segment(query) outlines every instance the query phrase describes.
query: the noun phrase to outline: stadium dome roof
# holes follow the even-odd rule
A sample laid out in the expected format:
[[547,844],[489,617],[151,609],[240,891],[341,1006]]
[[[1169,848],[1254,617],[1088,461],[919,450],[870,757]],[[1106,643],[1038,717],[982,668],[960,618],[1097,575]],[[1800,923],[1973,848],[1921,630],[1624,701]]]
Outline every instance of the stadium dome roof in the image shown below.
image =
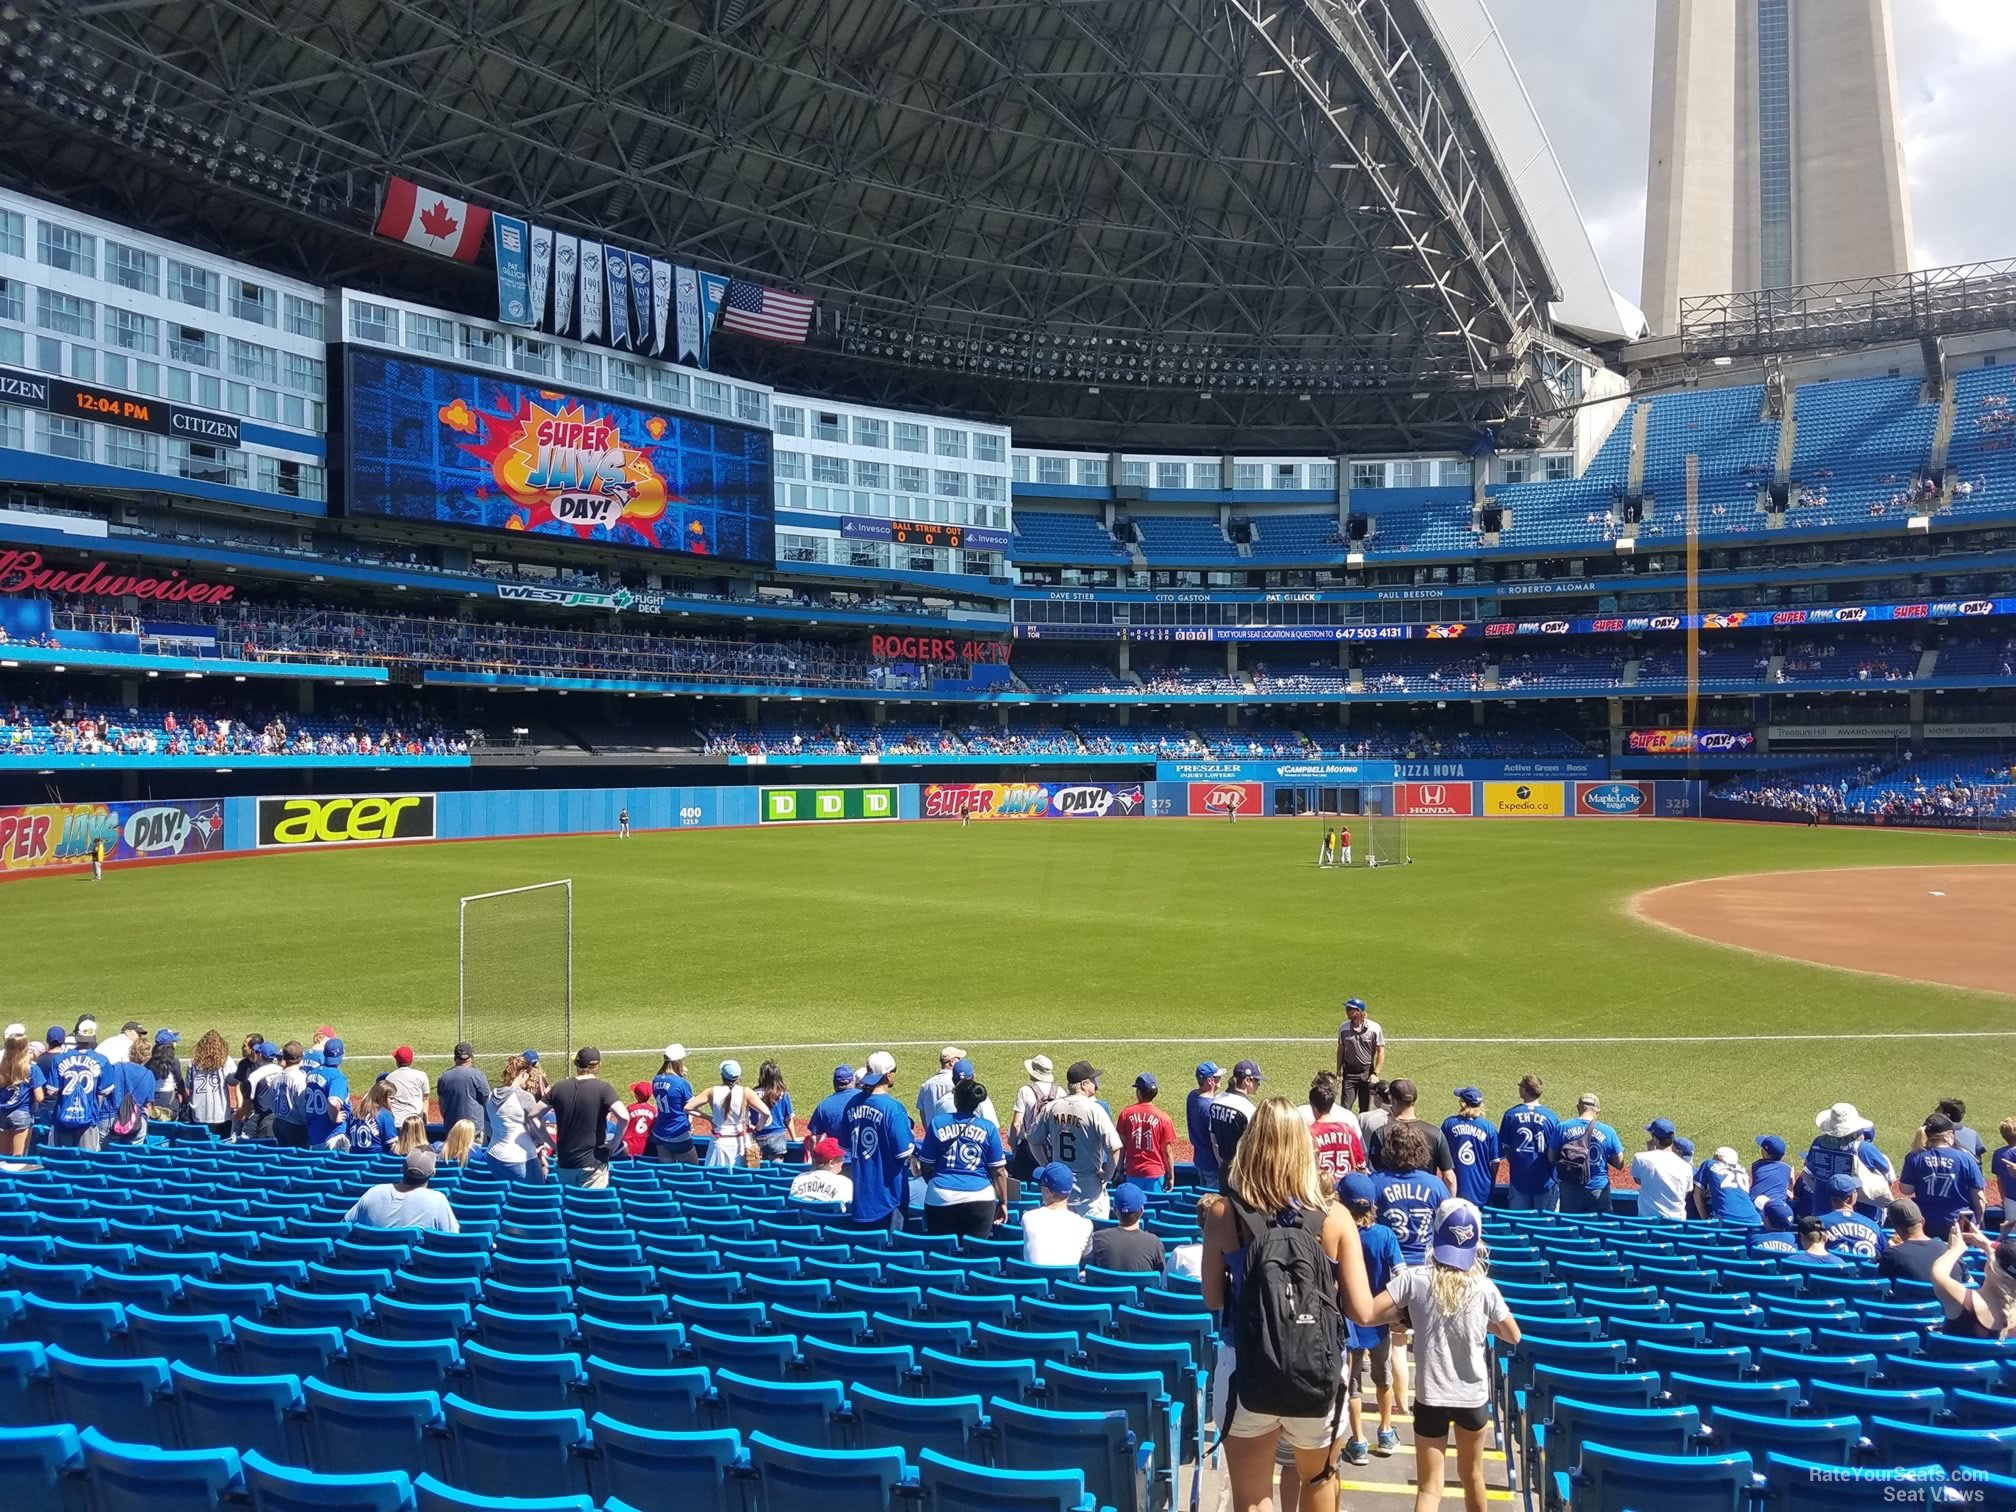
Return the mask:
[[[0,17],[1,89],[19,185],[318,276],[482,309],[483,276],[361,243],[391,172],[614,244],[811,293],[820,303],[812,342],[800,350],[737,343],[722,365],[799,390],[1008,419],[1030,444],[1344,451],[1455,444],[1516,405],[1528,350],[1553,336],[1558,273],[1521,197],[1521,173],[1507,171],[1443,31],[1475,54],[1475,28],[1427,14],[1476,8],[1479,0],[967,0],[528,0],[505,11],[440,0],[184,0],[37,8],[15,0]],[[1562,202],[1549,200],[1541,227],[1561,246]],[[1570,314],[1593,308],[1578,264]],[[1582,315],[1569,339],[1606,332]],[[1531,109],[1510,136],[1530,148]],[[306,236],[304,217],[345,235]]]

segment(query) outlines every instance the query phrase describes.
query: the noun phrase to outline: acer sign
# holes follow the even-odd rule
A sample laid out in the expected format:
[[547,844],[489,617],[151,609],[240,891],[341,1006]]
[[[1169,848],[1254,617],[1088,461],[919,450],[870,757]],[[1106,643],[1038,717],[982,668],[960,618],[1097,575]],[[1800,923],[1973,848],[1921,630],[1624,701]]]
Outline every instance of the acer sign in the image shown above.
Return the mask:
[[1474,813],[1474,787],[1468,782],[1432,783],[1397,783],[1393,791],[1394,813],[1409,817],[1471,817]]
[[870,654],[878,660],[932,663],[998,663],[1007,661],[1009,646],[1006,642],[915,635],[875,634],[870,637]]
[[235,596],[235,585],[188,580],[172,569],[160,577],[110,568],[102,559],[80,569],[46,567],[42,553],[32,550],[0,549],[0,593],[60,593],[109,598],[131,597],[146,601],[215,605],[230,601]]

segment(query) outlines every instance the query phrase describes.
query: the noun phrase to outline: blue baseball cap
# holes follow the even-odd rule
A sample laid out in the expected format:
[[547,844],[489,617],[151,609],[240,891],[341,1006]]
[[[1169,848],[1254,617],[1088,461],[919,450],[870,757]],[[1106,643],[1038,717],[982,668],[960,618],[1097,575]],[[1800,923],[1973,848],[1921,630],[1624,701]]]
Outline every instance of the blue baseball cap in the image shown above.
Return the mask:
[[1261,1070],[1257,1063],[1250,1059],[1242,1059],[1235,1064],[1232,1074],[1235,1081],[1249,1079],[1256,1081],[1262,1080]]
[[321,1053],[324,1065],[335,1065],[341,1062],[345,1053],[344,1042],[338,1038],[331,1038],[325,1042]]
[[1768,1134],[1755,1137],[1755,1143],[1767,1160],[1779,1160],[1784,1157],[1787,1147],[1785,1140],[1777,1135]]
[[1473,1205],[1461,1199],[1449,1199],[1443,1203],[1438,1211],[1432,1237],[1431,1253],[1436,1261],[1456,1269],[1467,1270],[1474,1265],[1481,1236],[1481,1217]]
[[1036,1181],[1045,1191],[1067,1195],[1075,1191],[1075,1176],[1069,1167],[1060,1162],[1052,1162],[1038,1169],[1034,1174]]
[[952,1068],[952,1075],[955,1083],[969,1081],[975,1079],[975,1068],[971,1060],[962,1058],[956,1061]]
[[1794,1228],[1796,1220],[1794,1211],[1790,1205],[1782,1199],[1774,1198],[1764,1203],[1760,1209],[1764,1228],[1770,1231],[1789,1231]]
[[851,1065],[843,1064],[835,1067],[832,1074],[833,1085],[837,1089],[844,1089],[852,1086],[855,1079],[855,1070]]
[[1145,1092],[1154,1092],[1159,1090],[1159,1083],[1156,1077],[1151,1073],[1144,1071],[1135,1077],[1133,1084],[1136,1089]]
[[320,1067],[325,1064],[322,1051],[312,1049],[305,1052],[303,1059],[304,1066]]
[[62,1026],[50,1026],[44,1037],[45,1043],[52,1046],[63,1043],[66,1039],[66,1032]]
[[540,1064],[540,1056],[538,1051],[528,1048],[521,1053],[521,1058],[527,1065],[534,1066]]
[[1484,1101],[1484,1095],[1480,1089],[1474,1086],[1467,1085],[1454,1089],[1452,1094],[1462,1105],[1482,1107]]
[[1693,1141],[1683,1136],[1674,1137],[1672,1148],[1675,1152],[1687,1158],[1691,1159],[1695,1153],[1696,1146]]
[[1124,1215],[1139,1214],[1145,1210],[1145,1195],[1139,1185],[1125,1181],[1111,1190],[1111,1209],[1117,1214]]
[[1366,1011],[1366,1004],[1362,998],[1354,997],[1347,999],[1344,1006],[1347,1012],[1354,1011],[1362,1012]]
[[258,1054],[269,1059],[278,1057],[281,1053],[279,1045],[271,1041],[262,1041],[255,1047]]
[[1222,1075],[1222,1069],[1213,1061],[1207,1060],[1198,1064],[1195,1070],[1195,1076],[1200,1082],[1206,1079]]
[[1835,1197],[1859,1195],[1861,1188],[1860,1183],[1854,1175],[1843,1172],[1832,1176],[1828,1183],[1828,1190]]
[[1337,1192],[1340,1199],[1348,1204],[1362,1202],[1376,1207],[1378,1193],[1378,1187],[1367,1173],[1351,1172],[1342,1177],[1337,1184]]
[[154,1043],[158,1045],[179,1043],[180,1036],[178,1032],[168,1029],[159,1029],[154,1036]]
[[1645,1126],[1645,1132],[1657,1138],[1672,1139],[1676,1133],[1676,1127],[1670,1119],[1663,1117],[1657,1117]]

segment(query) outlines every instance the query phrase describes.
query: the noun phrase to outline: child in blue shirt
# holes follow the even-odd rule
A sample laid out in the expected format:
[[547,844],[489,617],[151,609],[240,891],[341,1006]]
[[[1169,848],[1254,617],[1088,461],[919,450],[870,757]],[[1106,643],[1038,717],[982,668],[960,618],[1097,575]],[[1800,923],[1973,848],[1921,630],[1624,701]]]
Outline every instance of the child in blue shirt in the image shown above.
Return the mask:
[[[1376,1394],[1379,1417],[1378,1440],[1381,1455],[1390,1454],[1399,1442],[1393,1422],[1396,1400],[1391,1364],[1392,1340],[1390,1326],[1365,1327],[1347,1322],[1347,1386],[1348,1436],[1344,1451],[1345,1462],[1358,1466],[1369,1463],[1370,1448],[1364,1432],[1362,1401],[1363,1376],[1369,1372]],[[1391,1229],[1377,1221],[1378,1188],[1371,1176],[1355,1172],[1340,1180],[1337,1192],[1357,1224],[1368,1286],[1376,1297],[1403,1263],[1400,1243]]]

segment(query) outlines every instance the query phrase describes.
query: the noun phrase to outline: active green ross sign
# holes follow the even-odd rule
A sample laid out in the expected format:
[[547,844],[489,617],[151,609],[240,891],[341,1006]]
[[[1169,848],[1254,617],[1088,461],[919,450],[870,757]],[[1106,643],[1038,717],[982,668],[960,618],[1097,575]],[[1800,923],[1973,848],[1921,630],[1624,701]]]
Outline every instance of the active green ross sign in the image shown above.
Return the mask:
[[894,786],[872,787],[766,788],[760,789],[760,818],[763,823],[855,822],[897,819],[898,815],[897,790]]

